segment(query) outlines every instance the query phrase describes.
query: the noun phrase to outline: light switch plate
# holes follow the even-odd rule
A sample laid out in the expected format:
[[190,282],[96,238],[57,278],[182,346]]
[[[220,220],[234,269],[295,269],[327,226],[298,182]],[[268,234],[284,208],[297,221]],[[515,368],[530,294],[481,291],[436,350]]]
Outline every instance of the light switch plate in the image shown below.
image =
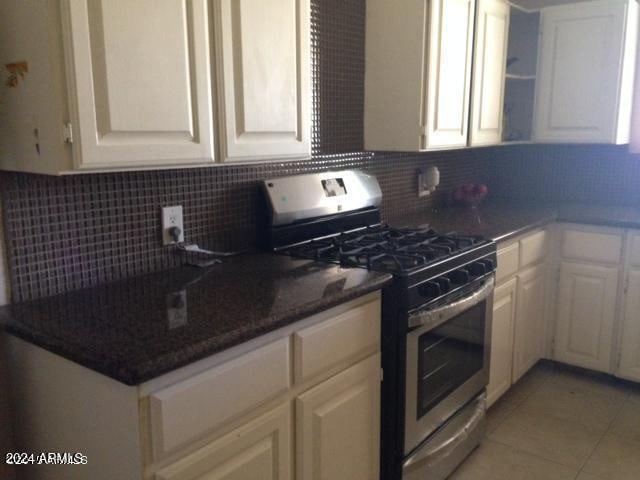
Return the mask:
[[184,242],[183,210],[181,205],[176,206],[162,207],[162,241],[163,245],[171,245],[176,243],[168,231],[173,227],[176,227],[180,229],[180,234],[177,242]]

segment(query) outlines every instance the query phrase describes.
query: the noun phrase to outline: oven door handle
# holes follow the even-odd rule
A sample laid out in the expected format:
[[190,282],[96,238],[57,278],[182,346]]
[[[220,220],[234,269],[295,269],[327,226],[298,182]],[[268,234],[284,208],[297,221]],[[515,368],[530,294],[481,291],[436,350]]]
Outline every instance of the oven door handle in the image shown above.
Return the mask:
[[455,434],[448,437],[446,441],[442,442],[431,448],[425,448],[419,449],[403,462],[403,470],[418,463],[425,462],[427,466],[434,465],[449,455],[462,443],[468,439],[471,433],[475,431],[484,420],[486,416],[486,396],[484,394],[476,400],[477,403],[473,412],[465,423]]
[[488,298],[492,293],[494,289],[495,275],[491,274],[483,283],[479,288],[469,295],[452,303],[439,307],[433,309],[417,311],[409,315],[408,322],[409,328],[423,327],[427,326],[433,328],[450,319]]

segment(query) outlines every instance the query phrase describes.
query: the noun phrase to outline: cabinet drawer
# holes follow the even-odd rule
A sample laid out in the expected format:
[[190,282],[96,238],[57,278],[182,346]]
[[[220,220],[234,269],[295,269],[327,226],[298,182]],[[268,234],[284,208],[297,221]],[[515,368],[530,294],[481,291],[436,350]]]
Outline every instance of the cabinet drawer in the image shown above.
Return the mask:
[[210,479],[249,479],[276,478],[280,480],[290,480],[292,475],[291,468],[291,403],[288,401],[276,409],[251,421],[210,444],[155,473],[154,480],[196,480],[205,478]]
[[621,235],[611,232],[603,232],[572,230],[568,229],[563,232],[562,249],[562,257],[566,259],[571,259],[593,261],[614,264],[620,264],[622,248],[622,239]]
[[289,339],[285,338],[273,343],[176,384],[151,394],[149,398],[152,442],[153,453],[156,458],[206,433],[227,420],[247,412],[267,400],[287,390],[290,385],[290,362]]
[[294,338],[295,378],[296,383],[302,382],[345,361],[358,359],[366,354],[379,351],[381,303],[377,299],[349,310],[333,318],[295,333]]
[[640,266],[640,234],[632,235],[631,240],[629,246],[629,264],[635,266]]
[[517,273],[519,262],[519,254],[520,246],[518,242],[498,249],[497,254],[496,282],[498,283]]
[[532,234],[520,240],[520,268],[526,267],[544,259],[547,253],[547,231],[543,230]]

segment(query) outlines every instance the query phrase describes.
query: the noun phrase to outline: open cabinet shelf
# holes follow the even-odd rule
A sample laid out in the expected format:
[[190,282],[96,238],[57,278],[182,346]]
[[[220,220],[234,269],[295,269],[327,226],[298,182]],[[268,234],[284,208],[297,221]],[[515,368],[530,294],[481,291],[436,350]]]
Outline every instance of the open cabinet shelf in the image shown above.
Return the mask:
[[529,11],[515,5],[511,4],[509,37],[505,80],[503,142],[508,144],[517,143],[529,143],[532,139],[534,100],[535,96],[537,67],[539,24],[540,16],[539,11]]

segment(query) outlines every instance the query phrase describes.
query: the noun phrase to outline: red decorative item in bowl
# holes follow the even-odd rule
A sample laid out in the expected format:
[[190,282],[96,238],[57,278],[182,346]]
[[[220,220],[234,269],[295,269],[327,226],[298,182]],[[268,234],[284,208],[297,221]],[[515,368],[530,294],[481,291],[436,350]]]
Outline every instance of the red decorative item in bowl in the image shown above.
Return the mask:
[[454,190],[453,195],[453,200],[457,203],[475,208],[484,200],[488,193],[488,187],[483,184],[472,184],[470,183],[461,185]]

